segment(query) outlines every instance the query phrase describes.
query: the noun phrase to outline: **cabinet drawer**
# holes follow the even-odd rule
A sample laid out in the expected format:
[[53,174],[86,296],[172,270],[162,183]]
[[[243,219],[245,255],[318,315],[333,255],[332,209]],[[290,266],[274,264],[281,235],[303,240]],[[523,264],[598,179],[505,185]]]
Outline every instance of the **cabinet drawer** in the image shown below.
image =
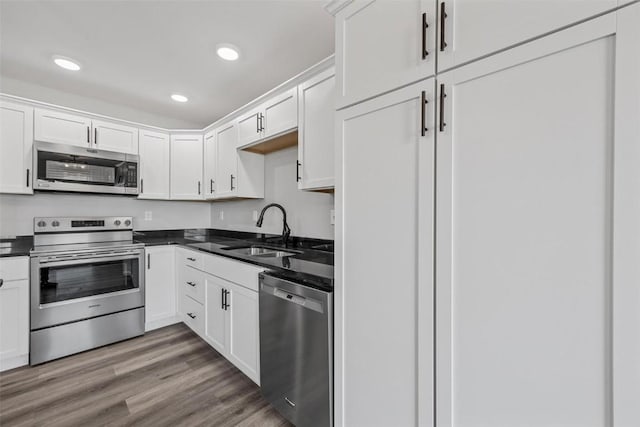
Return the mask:
[[204,313],[204,306],[183,293],[182,298],[183,298],[182,305],[184,312],[184,320],[185,324],[191,328],[195,332],[199,335],[203,335],[204,333],[205,318]]
[[204,270],[205,272],[231,282],[235,283],[252,290],[258,291],[258,276],[260,272],[264,271],[264,268],[255,266],[244,262],[238,261],[215,255],[207,255],[204,260]]
[[195,268],[203,271],[203,259],[204,257],[202,253],[197,252],[189,250],[180,250],[178,256],[179,265],[181,264]]
[[30,278],[29,277],[29,257],[9,257],[0,259],[0,278],[6,281],[26,279]]
[[181,276],[179,286],[182,287],[182,293],[190,297],[201,304],[204,304],[205,294],[205,286],[204,273],[201,272],[193,268],[185,267]]

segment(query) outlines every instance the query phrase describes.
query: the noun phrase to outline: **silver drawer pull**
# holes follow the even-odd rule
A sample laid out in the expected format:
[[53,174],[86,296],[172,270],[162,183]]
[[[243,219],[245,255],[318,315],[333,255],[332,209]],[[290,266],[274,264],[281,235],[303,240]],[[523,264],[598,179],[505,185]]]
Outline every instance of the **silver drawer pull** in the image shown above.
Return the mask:
[[191,319],[195,319],[196,317],[197,316],[192,313],[187,313],[187,314]]
[[196,261],[196,259],[192,257],[187,257],[187,260],[194,262]]
[[195,287],[196,285],[196,283],[189,281],[187,281],[186,284],[191,285],[189,286]]

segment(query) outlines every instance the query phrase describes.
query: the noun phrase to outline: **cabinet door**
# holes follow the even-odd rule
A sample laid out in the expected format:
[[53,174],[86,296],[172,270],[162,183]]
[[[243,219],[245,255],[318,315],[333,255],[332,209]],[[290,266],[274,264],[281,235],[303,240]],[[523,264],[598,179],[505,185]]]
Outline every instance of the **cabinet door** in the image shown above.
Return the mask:
[[33,125],[33,108],[13,103],[2,101],[0,105],[0,193],[33,194],[32,184],[33,180],[31,171],[32,165]]
[[334,146],[335,124],[335,71],[332,67],[299,86],[299,96],[298,155],[298,189],[324,189],[334,187]]
[[134,127],[126,126],[108,122],[92,120],[93,130],[93,140],[94,146],[100,149],[131,154],[138,154],[138,129]]
[[175,251],[173,247],[169,246],[162,246],[160,247],[149,247],[145,248],[146,258],[145,287],[145,322],[148,323],[174,317],[176,314],[176,291],[175,268]]
[[285,92],[276,96],[263,104],[263,117],[262,121],[263,133],[263,138],[268,138],[282,134],[295,129],[298,125],[298,99],[297,86]]
[[[440,20],[441,28],[438,32],[438,69],[442,71],[509,47],[580,21],[616,7],[618,0],[574,0],[570,1],[544,0],[539,1],[511,0],[438,0],[438,10],[441,17],[443,10],[446,17]],[[440,40],[444,31],[444,40]]]
[[86,117],[42,109],[35,109],[34,118],[34,140],[40,141],[73,145],[84,147],[88,147],[92,146],[91,120]]
[[197,200],[202,198],[202,172],[203,164],[202,160],[203,152],[203,142],[202,135],[172,135],[171,138],[170,172],[171,186],[171,199]]
[[[436,384],[437,426],[559,426],[637,425],[640,416],[636,398],[640,392],[639,352],[640,348],[640,271],[636,260],[640,259],[640,147],[640,127],[628,119],[640,117],[640,17],[638,4],[633,19],[624,20],[613,13],[438,76],[444,90],[443,131],[438,133],[437,166],[436,320],[437,376]],[[630,14],[632,6],[619,13]]]
[[243,147],[257,141],[262,138],[263,133],[262,132],[261,119],[262,109],[256,109],[239,118],[237,121],[237,147]]
[[141,178],[140,179],[140,193],[138,198],[143,199],[169,199],[170,195],[170,142],[169,135],[145,130],[141,130],[140,134],[139,149]]
[[[337,220],[336,227],[337,251],[336,255],[335,320],[335,339],[336,377],[343,380],[336,382],[336,424],[346,426],[433,425],[433,229],[434,145],[433,113],[434,109],[434,79],[429,79],[337,113],[338,163],[337,187],[343,189],[336,197]],[[403,242],[398,245],[378,245],[382,242]],[[375,238],[370,232],[376,228]],[[380,228],[382,223],[391,225]]]
[[28,343],[29,337],[29,280],[14,280],[12,281],[5,281],[0,289],[0,371],[14,367],[13,365],[5,367],[5,361],[12,358],[28,355],[29,351]]
[[216,176],[216,197],[229,197],[235,194],[237,187],[237,140],[238,136],[236,127],[233,123],[229,123],[216,130],[217,159]]
[[214,198],[216,194],[215,190],[216,170],[217,164],[216,160],[217,156],[216,143],[216,133],[215,130],[204,135],[204,197],[208,199]]
[[259,330],[258,307],[258,293],[229,282],[227,288],[230,293],[227,297],[228,311],[228,359],[259,386]]
[[206,275],[205,281],[206,285],[206,298],[205,309],[206,313],[205,332],[205,336],[207,340],[217,351],[226,356],[228,351],[227,344],[228,315],[224,304],[226,287],[228,283],[214,276]]
[[344,107],[435,74],[436,0],[413,0],[399,1],[369,0],[351,3],[336,15],[336,39],[337,103],[338,107]]

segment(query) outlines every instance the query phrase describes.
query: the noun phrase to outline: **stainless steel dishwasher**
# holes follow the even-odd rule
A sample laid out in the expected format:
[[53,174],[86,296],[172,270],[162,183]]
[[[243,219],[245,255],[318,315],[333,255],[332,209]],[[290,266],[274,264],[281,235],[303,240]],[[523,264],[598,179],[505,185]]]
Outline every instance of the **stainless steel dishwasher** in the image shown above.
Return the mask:
[[298,427],[333,426],[333,291],[329,288],[320,286],[312,287],[307,283],[293,280],[272,272],[260,274],[260,291],[259,295],[260,313],[260,365],[262,394],[283,416]]

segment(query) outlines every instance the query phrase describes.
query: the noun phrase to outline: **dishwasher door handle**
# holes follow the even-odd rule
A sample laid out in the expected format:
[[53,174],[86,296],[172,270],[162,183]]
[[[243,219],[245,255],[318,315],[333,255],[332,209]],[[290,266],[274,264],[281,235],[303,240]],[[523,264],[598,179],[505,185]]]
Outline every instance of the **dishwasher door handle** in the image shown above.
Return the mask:
[[286,302],[298,305],[304,308],[312,310],[323,314],[325,311],[323,302],[312,298],[301,296],[283,289],[264,284],[262,284],[262,292],[272,295]]

